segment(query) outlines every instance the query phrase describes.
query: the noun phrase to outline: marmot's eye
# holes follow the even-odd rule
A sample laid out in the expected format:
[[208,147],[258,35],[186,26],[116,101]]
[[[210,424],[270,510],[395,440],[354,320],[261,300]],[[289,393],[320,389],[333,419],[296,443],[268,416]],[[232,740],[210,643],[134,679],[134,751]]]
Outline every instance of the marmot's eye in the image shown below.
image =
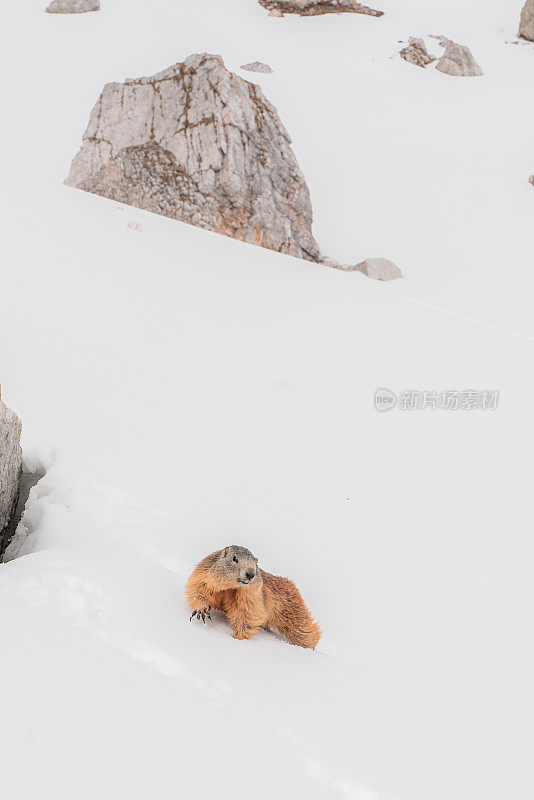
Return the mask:
[[238,563],[238,558],[234,556],[233,559],[234,562]]

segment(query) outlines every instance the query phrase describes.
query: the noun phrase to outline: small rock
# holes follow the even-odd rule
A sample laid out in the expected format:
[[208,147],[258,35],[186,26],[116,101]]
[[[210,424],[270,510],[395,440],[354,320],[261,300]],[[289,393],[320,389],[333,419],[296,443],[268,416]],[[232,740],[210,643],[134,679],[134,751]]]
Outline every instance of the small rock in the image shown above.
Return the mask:
[[69,14],[72,13],[81,13],[100,10],[100,4],[99,0],[53,0],[46,9],[47,13]]
[[423,39],[419,38],[409,37],[408,46],[401,50],[400,54],[403,59],[410,63],[423,68],[436,59],[428,53]]
[[321,15],[331,13],[354,13],[365,14],[377,17],[382,16],[384,12],[371,8],[361,4],[355,0],[259,0],[260,5],[267,9],[271,16],[282,16],[285,14],[298,14],[302,16],[308,16]]
[[471,52],[467,46],[461,45],[454,43],[449,43],[446,47],[445,52],[439,60],[436,69],[446,74],[453,76],[482,76],[483,72],[473,57]]
[[268,65],[258,61],[256,61],[241,66],[241,69],[258,73],[271,73],[273,72],[272,68]]
[[351,271],[360,271],[368,277],[381,281],[387,281],[402,277],[401,270],[390,260],[383,258],[366,258],[363,262],[351,267],[344,268]]
[[523,8],[521,13],[519,33],[521,37],[534,42],[534,0],[527,0]]
[[529,183],[534,186],[534,175],[530,175],[528,181]]

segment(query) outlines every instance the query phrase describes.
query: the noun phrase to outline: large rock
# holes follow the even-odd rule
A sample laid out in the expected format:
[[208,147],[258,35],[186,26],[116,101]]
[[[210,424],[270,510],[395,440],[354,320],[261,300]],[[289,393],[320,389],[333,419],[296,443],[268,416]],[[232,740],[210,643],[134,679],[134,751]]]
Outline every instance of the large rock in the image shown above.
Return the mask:
[[9,409],[0,398],[0,545],[2,541],[3,535],[17,504],[20,476],[22,465],[22,452],[20,444],[22,425],[21,421],[15,413]]
[[527,0],[521,12],[519,35],[531,41],[534,41],[534,0]]
[[260,5],[267,9],[272,15],[281,16],[285,14],[298,14],[302,16],[309,16],[326,14],[331,13],[356,13],[369,15],[377,17],[382,16],[384,12],[371,8],[361,4],[355,0],[259,0]]
[[467,46],[457,44],[449,41],[445,48],[445,51],[439,60],[436,69],[449,75],[456,76],[480,76],[483,74],[482,70],[476,62]]
[[401,50],[400,54],[403,59],[410,63],[423,68],[435,60],[435,58],[428,53],[423,39],[413,37],[409,37],[408,46]]
[[273,250],[314,261],[320,259],[320,252],[311,232],[312,210],[308,188],[290,145],[291,141],[275,109],[257,86],[227,71],[220,56],[202,54],[193,56],[153,76],[106,84],[91,114],[80,151],[74,159],[66,184]]
[[77,13],[81,13],[100,10],[100,4],[99,0],[52,0],[51,4],[46,8],[46,12],[51,13],[66,14]]

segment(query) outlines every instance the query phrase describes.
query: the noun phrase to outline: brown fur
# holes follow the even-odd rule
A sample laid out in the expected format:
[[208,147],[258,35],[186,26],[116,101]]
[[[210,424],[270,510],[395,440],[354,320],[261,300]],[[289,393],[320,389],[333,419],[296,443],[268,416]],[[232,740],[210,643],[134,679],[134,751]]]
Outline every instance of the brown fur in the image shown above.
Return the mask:
[[243,565],[255,570],[255,576],[247,586],[236,580],[234,564],[230,561],[235,548],[229,547],[212,554],[200,561],[186,584],[186,597],[195,614],[207,614],[211,608],[225,613],[234,631],[234,639],[249,639],[261,628],[278,630],[292,644],[315,649],[321,635],[320,626],[313,619],[294,583],[287,578],[275,576],[256,567],[257,561],[245,548],[236,548]]

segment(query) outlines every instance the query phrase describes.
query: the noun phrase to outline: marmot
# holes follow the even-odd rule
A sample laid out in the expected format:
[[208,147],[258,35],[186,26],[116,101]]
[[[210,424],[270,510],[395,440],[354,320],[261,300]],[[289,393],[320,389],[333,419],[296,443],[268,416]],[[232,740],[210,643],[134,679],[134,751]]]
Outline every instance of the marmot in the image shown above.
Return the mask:
[[256,634],[260,628],[275,628],[292,644],[315,649],[321,635],[319,624],[314,621],[294,583],[287,578],[275,576],[259,568],[257,558],[246,548],[233,544],[213,553],[199,562],[186,585],[186,597],[193,611],[190,620],[195,616],[204,621],[212,609],[224,611],[234,631],[234,638],[247,639]]

